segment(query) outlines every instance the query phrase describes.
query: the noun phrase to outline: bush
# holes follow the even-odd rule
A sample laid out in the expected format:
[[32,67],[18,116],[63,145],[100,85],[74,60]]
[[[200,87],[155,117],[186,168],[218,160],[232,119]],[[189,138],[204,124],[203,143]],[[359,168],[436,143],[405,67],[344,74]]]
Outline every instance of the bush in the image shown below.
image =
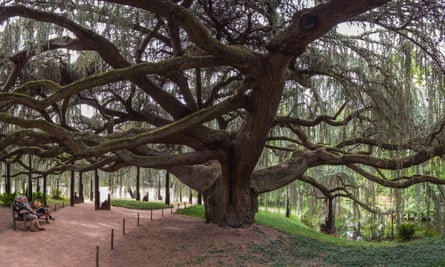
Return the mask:
[[438,235],[435,229],[431,227],[427,226],[424,226],[416,230],[419,232],[420,232],[423,237],[432,238]]
[[17,195],[17,192],[13,192],[15,193],[8,193],[0,194],[0,200],[4,206],[10,206],[11,204],[15,199]]
[[413,237],[415,233],[415,231],[416,225],[411,223],[405,223],[397,226],[398,234],[398,236],[401,240],[406,241],[411,240]]
[[33,202],[37,197],[38,196],[40,196],[42,198],[42,202],[45,203],[46,203],[47,199],[47,196],[40,192],[33,192],[32,194],[32,198]]

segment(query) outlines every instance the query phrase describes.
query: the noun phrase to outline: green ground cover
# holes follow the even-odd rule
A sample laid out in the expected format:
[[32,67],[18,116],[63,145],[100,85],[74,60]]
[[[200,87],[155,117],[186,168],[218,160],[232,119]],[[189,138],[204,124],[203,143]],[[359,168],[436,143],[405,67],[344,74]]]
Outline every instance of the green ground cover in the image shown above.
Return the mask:
[[[425,238],[408,242],[395,241],[391,242],[364,242],[350,241],[316,232],[294,219],[289,219],[275,213],[261,211],[256,214],[256,220],[258,224],[275,228],[290,235],[289,240],[279,239],[260,244],[251,244],[249,255],[237,255],[239,265],[244,266],[248,264],[266,264],[276,266],[299,266],[303,265],[320,266],[386,266],[423,267],[445,266],[445,238]],[[192,206],[187,208],[178,210],[177,213],[204,218],[203,206]]]
[[118,199],[111,199],[111,205],[114,206],[122,207],[132,209],[155,209],[170,208],[173,206],[171,205],[167,205],[162,202],[156,202],[138,201],[134,200]]

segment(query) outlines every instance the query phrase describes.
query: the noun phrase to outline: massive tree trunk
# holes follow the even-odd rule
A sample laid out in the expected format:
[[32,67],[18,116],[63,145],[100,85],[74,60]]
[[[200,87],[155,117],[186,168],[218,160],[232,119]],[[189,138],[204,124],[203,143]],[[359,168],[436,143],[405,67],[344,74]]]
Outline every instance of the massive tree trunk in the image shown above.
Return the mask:
[[[204,198],[206,221],[208,223],[213,223],[222,226],[239,227],[255,223],[255,214],[258,208],[258,196],[251,187],[242,189],[234,187],[230,187],[230,192],[225,192],[221,178],[211,187],[203,193]],[[224,198],[225,193],[229,195],[229,202],[227,206],[225,204],[226,200]]]

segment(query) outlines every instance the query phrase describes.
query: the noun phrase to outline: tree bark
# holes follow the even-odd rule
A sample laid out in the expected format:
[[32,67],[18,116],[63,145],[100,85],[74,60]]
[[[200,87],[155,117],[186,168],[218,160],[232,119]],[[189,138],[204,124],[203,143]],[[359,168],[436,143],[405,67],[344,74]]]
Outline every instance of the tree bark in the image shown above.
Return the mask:
[[74,170],[71,170],[70,175],[70,206],[74,206],[75,202],[75,174]]
[[32,156],[33,155],[29,154],[28,162],[29,164],[28,181],[28,191],[27,193],[28,201],[32,202],[30,201],[34,200],[32,198],[33,185],[32,187]]
[[10,169],[10,165],[8,162],[6,165],[6,175],[5,180],[6,185],[5,189],[6,193],[11,193],[11,184]]
[[170,174],[167,170],[165,180],[165,202],[163,202],[167,205],[170,205]]
[[327,210],[328,208],[327,216],[325,222],[325,229],[324,227],[325,233],[326,233],[330,234],[335,233],[335,224],[333,208],[333,198],[328,198],[327,201]]
[[136,177],[136,194],[135,196],[137,201],[140,201],[140,167],[137,167],[136,172],[137,170]]
[[[228,206],[224,206],[224,193],[222,181],[218,180],[214,185],[203,193],[205,207],[206,223],[213,223],[222,226],[239,227],[251,225],[255,222],[255,214],[258,209],[258,201],[257,199],[258,195],[251,188],[239,189],[231,186],[230,192],[226,192],[231,196]],[[237,195],[236,201],[233,201],[235,195]]]

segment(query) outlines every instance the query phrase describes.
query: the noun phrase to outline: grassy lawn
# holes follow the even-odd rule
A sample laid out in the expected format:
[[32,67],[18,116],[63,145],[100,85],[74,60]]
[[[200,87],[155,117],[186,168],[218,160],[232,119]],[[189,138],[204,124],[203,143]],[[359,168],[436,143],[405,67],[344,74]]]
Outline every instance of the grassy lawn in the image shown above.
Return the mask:
[[69,206],[70,204],[70,198],[62,198],[58,199],[48,198],[47,201],[47,205],[50,206],[56,205],[59,206],[63,204],[66,206]]
[[[261,244],[250,244],[250,255],[238,255],[238,261],[241,266],[256,264],[264,264],[276,266],[298,266],[302,265],[319,266],[389,266],[420,267],[445,266],[445,238],[426,238],[409,242],[401,242],[395,241],[391,243],[361,242],[345,240],[316,232],[294,219],[288,219],[276,213],[261,211],[256,216],[257,224],[275,228],[290,235],[290,240],[277,239]],[[192,206],[185,209],[178,210],[177,213],[204,218],[204,206]]]
[[171,205],[167,205],[162,202],[155,202],[139,201],[133,200],[115,199],[111,199],[111,205],[114,206],[122,207],[132,209],[155,209],[170,208],[173,206]]

